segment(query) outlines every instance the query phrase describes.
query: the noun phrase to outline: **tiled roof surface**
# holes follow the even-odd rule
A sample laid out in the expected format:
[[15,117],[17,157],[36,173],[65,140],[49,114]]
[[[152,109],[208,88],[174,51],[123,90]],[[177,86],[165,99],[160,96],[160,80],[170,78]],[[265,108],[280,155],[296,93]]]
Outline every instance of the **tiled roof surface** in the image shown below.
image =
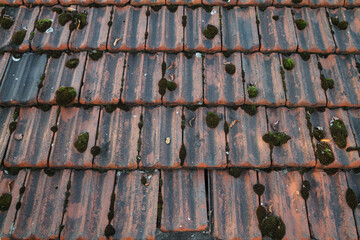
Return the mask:
[[[360,239],[360,54],[360,1],[351,0],[68,0],[0,0],[0,239],[267,239]],[[50,25],[41,30],[41,19]]]

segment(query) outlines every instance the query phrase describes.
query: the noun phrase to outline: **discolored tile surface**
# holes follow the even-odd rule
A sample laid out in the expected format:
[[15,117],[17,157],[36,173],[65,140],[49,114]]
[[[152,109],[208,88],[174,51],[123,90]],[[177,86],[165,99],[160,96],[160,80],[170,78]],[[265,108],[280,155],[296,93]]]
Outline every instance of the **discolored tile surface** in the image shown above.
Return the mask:
[[[348,171],[350,172],[346,172],[346,176],[349,189],[350,188],[354,191],[357,196],[359,196],[360,192],[360,182],[359,173],[356,173],[352,171]],[[357,225],[357,233],[359,236],[360,232],[359,228],[360,224],[360,210],[359,206],[355,209],[354,214],[355,221]]]
[[7,143],[10,136],[10,132],[9,128],[10,122],[14,121],[13,120],[13,115],[15,108],[0,108],[0,139],[2,139],[2,143],[0,146],[0,157],[2,160],[6,151]]
[[11,53],[1,53],[0,56],[0,83],[1,85],[1,81],[6,69],[8,63],[11,56]]
[[356,109],[351,109],[347,111],[352,131],[353,135],[354,133],[354,138],[357,144],[357,146],[360,146],[360,110]]

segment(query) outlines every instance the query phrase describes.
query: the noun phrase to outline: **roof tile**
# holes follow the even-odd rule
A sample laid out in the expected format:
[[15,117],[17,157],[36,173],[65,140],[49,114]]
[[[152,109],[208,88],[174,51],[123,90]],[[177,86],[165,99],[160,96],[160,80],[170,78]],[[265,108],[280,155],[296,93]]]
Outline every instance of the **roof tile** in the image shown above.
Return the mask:
[[315,158],[309,131],[307,127],[306,115],[305,108],[299,108],[291,109],[282,107],[280,108],[268,108],[267,111],[269,126],[268,126],[271,131],[278,130],[276,131],[284,132],[292,138],[289,141],[280,147],[274,147],[272,153],[272,165],[276,167],[296,167],[300,166],[305,167],[315,167]]
[[47,176],[44,170],[34,170],[30,172],[29,176],[26,180],[25,191],[21,201],[22,203],[17,215],[14,225],[14,231],[12,235],[13,239],[54,239],[58,237],[59,233],[59,228],[61,224],[67,184],[69,179],[71,170],[55,171],[54,177]]
[[[53,146],[50,156],[49,163],[49,167],[61,167],[84,168],[88,168],[92,167],[92,156],[89,150],[95,145],[95,141],[100,107],[93,107],[88,109],[76,108],[61,108],[60,116],[58,122],[58,130],[55,135]],[[79,135],[83,133],[88,133],[89,137],[86,151],[82,153],[77,150],[74,145],[77,140]]]
[[[353,130],[354,138],[358,146],[360,147],[360,110],[358,109],[352,109],[348,110],[348,115],[352,130]],[[359,156],[360,158],[360,154],[359,152]]]
[[224,6],[224,7],[228,6],[232,6],[236,5],[237,1],[238,0],[204,0],[201,2],[205,5],[218,6]]
[[166,5],[186,5],[188,6],[201,5],[202,1],[200,0],[166,0]]
[[326,10],[323,8],[314,9],[308,8],[301,8],[297,9],[293,9],[294,13],[294,19],[302,19],[306,21],[307,25],[304,30],[295,29],[297,34],[298,42],[298,51],[301,52],[305,51],[315,53],[331,53],[335,51],[335,45],[333,39],[328,21],[327,22]]
[[[355,174],[357,173],[350,171],[348,172],[346,172],[346,176],[349,189],[350,188],[354,191],[357,196],[359,196],[360,194],[360,180],[359,173]],[[360,208],[358,207],[357,207],[354,212],[354,216],[356,224],[357,224],[357,231],[358,237],[360,234]]]
[[68,205],[65,213],[63,222],[64,228],[61,234],[61,239],[105,239],[105,229],[108,222],[107,216],[109,211],[115,176],[115,171],[109,171],[102,173],[95,171],[90,170],[86,171],[73,171],[71,178],[71,183],[70,196],[68,200]]
[[238,51],[251,52],[259,50],[260,46],[257,26],[256,23],[256,12],[254,7],[245,8],[236,7],[228,11],[225,7],[221,9],[222,32],[223,40],[222,51]]
[[142,173],[138,171],[133,171],[131,172],[122,172],[117,175],[117,184],[115,187],[115,204],[113,225],[116,230],[116,234],[112,237],[115,239],[154,239],[155,237],[157,215],[159,183],[159,172],[150,173],[147,178],[149,186],[146,186],[141,183]]
[[122,84],[122,80],[124,69],[125,53],[111,54],[113,53],[105,53],[99,60],[95,61],[90,58],[91,57],[87,58],[84,77],[83,84],[81,91],[81,96],[79,102],[82,104],[117,104],[120,100],[120,96]]
[[[219,11],[220,11],[218,7],[214,7],[212,11],[213,13],[208,12],[203,8],[199,8],[193,9],[189,8],[185,8],[185,14],[187,18],[187,24],[185,28],[184,45],[184,50],[187,51],[212,52],[221,51],[221,33],[219,16]],[[218,33],[214,37],[213,39],[208,39],[204,36],[203,32],[209,24],[214,26],[218,29]]]
[[255,171],[249,170],[243,172],[239,178],[235,178],[226,171],[210,170],[211,191],[212,190],[211,198],[213,209],[213,233],[215,237],[223,239],[261,239],[261,234],[256,216],[256,209],[258,205],[258,198],[253,189],[253,185],[257,183],[257,176]]
[[[292,52],[296,51],[297,47],[297,40],[290,8],[281,8],[269,7],[264,11],[257,11],[258,13],[260,23],[259,26],[259,30],[261,37],[261,45],[260,52]],[[278,20],[272,19],[277,17],[278,15]]]
[[271,162],[270,159],[270,150],[267,145],[262,139],[262,137],[267,131],[266,115],[264,106],[257,109],[258,113],[252,117],[246,113],[240,108],[236,111],[229,108],[226,109],[226,120],[229,125],[234,124],[229,130],[229,134],[227,135],[227,139],[229,146],[229,166],[242,167],[252,167],[263,168],[270,167]]
[[95,3],[103,6],[108,5],[124,6],[130,2],[130,0],[94,0]]
[[[156,107],[154,108],[145,108],[143,115],[143,127],[141,133],[142,144],[141,145],[140,155],[141,159],[139,163],[140,167],[149,168],[180,168],[180,162],[179,153],[182,143],[182,132],[181,125],[182,107],[169,108],[163,107]],[[165,141],[170,140],[169,144]]]
[[108,113],[102,109],[99,124],[97,143],[101,150],[99,155],[94,158],[94,167],[99,168],[118,168],[133,169],[137,168],[137,156],[138,154],[137,145],[139,137],[139,131],[138,124],[140,121],[141,107],[134,107],[128,112],[118,109],[111,113]]
[[2,139],[3,144],[0,145],[0,159],[3,159],[4,155],[5,154],[7,145],[10,135],[9,127],[10,123],[13,119],[13,113],[15,108],[0,108],[0,139]]
[[4,53],[0,53],[0,85],[1,83],[1,79],[2,79],[4,74],[10,58],[11,54],[12,53],[6,52]]
[[146,50],[156,52],[161,51],[174,52],[178,52],[183,50],[183,35],[184,31],[182,23],[182,18],[184,11],[183,7],[179,6],[175,12],[170,12],[164,5],[159,11],[155,11],[152,9],[150,9],[150,15],[148,19],[148,29],[147,27],[148,37],[146,43]]
[[7,153],[4,162],[5,166],[32,167],[47,167],[48,156],[53,135],[53,133],[50,129],[56,122],[57,111],[58,107],[54,106],[50,111],[44,112],[41,110],[33,107],[31,108],[21,108],[16,129],[11,136]]
[[237,3],[237,5],[243,6],[246,5],[262,5],[266,6],[268,5],[272,5],[273,1],[274,0],[238,0]]
[[347,184],[345,172],[339,172],[332,176],[327,176],[327,173],[318,171],[320,172],[313,172],[305,173],[304,178],[310,182],[311,190],[309,191],[310,195],[307,201],[308,220],[311,226],[312,237],[316,239],[357,239],[358,237],[356,231],[354,218],[352,210],[347,205],[345,199],[345,193],[347,189]]
[[[195,111],[188,110],[187,108],[184,109],[185,121],[187,124],[184,131],[183,139],[187,154],[183,166],[189,167],[206,168],[225,168],[227,163],[225,150],[224,113],[224,109],[219,107],[220,108],[200,108]],[[217,113],[220,118],[220,122],[216,128],[211,128],[206,125],[206,117],[209,112]]]
[[21,105],[31,105],[36,104],[36,99],[38,91],[38,83],[40,82],[40,78],[44,71],[45,66],[47,61],[46,55],[40,55],[33,53],[24,53],[20,58],[20,59],[12,57],[9,62],[0,87],[0,103],[6,105],[20,104]]
[[356,65],[354,57],[350,55],[330,55],[326,58],[319,57],[319,61],[322,67],[322,73],[325,78],[330,78],[334,80],[334,89],[330,89],[326,92],[327,98],[327,106],[331,108],[332,107],[360,107],[360,82],[356,68]]
[[95,2],[93,1],[95,0],[59,0],[60,4],[63,6],[75,5],[87,6]]
[[[204,61],[204,77],[205,75],[204,84],[204,103],[210,105],[240,105],[244,103],[244,92],[242,79],[241,74],[242,70],[241,65],[241,53],[236,53],[227,58],[221,53],[216,54],[212,55],[206,54]],[[229,74],[225,72],[225,67],[229,62],[235,66],[236,70],[234,74]]]
[[31,7],[35,5],[39,5],[52,6],[58,4],[58,0],[24,0],[24,4]]
[[345,0],[344,2],[344,6],[347,7],[356,6],[360,6],[360,1],[358,0]]
[[312,7],[331,7],[331,8],[343,6],[344,4],[344,0],[310,0],[309,2],[309,6]]
[[165,0],[131,0],[130,3],[131,5],[136,6],[148,5],[152,6],[163,5],[161,6],[165,5]]
[[22,5],[23,3],[23,1],[21,0],[0,0],[0,4],[10,5],[11,6],[15,6]]
[[299,2],[301,3],[294,3],[293,0],[274,0],[272,4],[276,6],[276,5],[279,6],[289,6],[300,7],[304,6],[309,5],[310,0],[303,0]]
[[[276,53],[267,55],[260,53],[253,53],[255,54],[243,55],[242,62],[244,74],[245,86],[245,104],[252,104],[274,106],[284,106],[286,100],[283,85],[281,78],[279,64],[280,66],[279,57]],[[257,97],[253,98],[249,98],[247,93],[247,89],[251,84],[256,86],[258,92]]]
[[69,41],[69,49],[73,51],[94,50],[94,49],[102,51],[106,49],[107,40],[108,36],[108,23],[111,19],[111,13],[112,7],[108,6],[106,7],[91,7],[93,8],[85,7],[78,7],[78,12],[87,12],[88,23],[83,29],[79,29],[72,32]]
[[204,170],[186,170],[184,169],[180,171],[163,171],[162,176],[163,184],[161,189],[164,201],[162,213],[161,226],[161,231],[205,231],[208,227],[206,200],[205,181]]
[[[299,54],[293,54],[289,57],[294,61],[294,68],[291,70],[284,70],[285,72],[286,95],[287,99],[286,106],[291,107],[296,107],[300,106],[305,107],[318,107],[326,105],[326,97],[324,91],[321,87],[320,72],[318,68],[318,63],[317,59],[315,55],[311,55],[308,61],[303,60]],[[286,56],[281,55],[281,63]]]
[[[79,53],[74,53],[70,55],[63,53],[60,58],[49,58],[45,72],[45,77],[43,81],[43,86],[39,92],[38,99],[39,103],[52,104],[56,104],[55,94],[57,89],[62,86],[69,87],[73,87],[77,93],[77,97],[75,99],[72,103],[77,103],[80,92],[82,78],[84,70],[86,58],[86,52]],[[71,69],[66,66],[67,61],[74,58],[79,58],[79,63],[75,69]]]

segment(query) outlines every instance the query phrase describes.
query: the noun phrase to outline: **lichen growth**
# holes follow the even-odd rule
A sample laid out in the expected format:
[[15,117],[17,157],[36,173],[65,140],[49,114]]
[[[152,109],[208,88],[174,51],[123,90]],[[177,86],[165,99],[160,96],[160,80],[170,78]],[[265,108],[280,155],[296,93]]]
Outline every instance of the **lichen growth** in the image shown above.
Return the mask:
[[7,16],[2,16],[4,17],[0,17],[0,24],[2,28],[6,29],[10,29],[14,22],[14,21],[11,17]]
[[7,211],[10,207],[12,199],[12,198],[11,194],[7,193],[5,193],[0,196],[0,211]]
[[357,207],[359,203],[358,202],[356,194],[351,188],[348,188],[345,195],[346,201],[349,207],[354,211]]
[[52,21],[49,19],[41,19],[39,20],[35,23],[35,27],[38,31],[43,33],[48,29],[51,27]]
[[305,29],[305,28],[307,25],[306,21],[302,19],[296,19],[295,22],[296,25],[299,30],[301,30]]
[[212,40],[218,33],[218,28],[215,26],[210,24],[209,23],[203,31],[203,35],[208,39]]
[[261,196],[263,194],[265,190],[265,186],[261,184],[258,183],[253,186],[253,191],[259,196]]
[[208,113],[207,114],[206,119],[206,123],[209,128],[216,128],[218,125],[220,121],[220,117],[215,113],[214,112],[210,112]]
[[325,78],[323,74],[322,73],[320,77],[321,81],[321,86],[325,91],[329,89],[333,89],[334,87],[334,80],[329,78]]
[[315,154],[316,158],[320,161],[321,164],[325,166],[331,164],[334,160],[334,156],[330,146],[328,143],[322,141],[317,143],[316,148]]
[[341,119],[337,119],[335,120],[333,119],[330,123],[330,130],[332,137],[339,148],[345,148],[347,144],[347,139],[348,133],[346,127],[344,123]]
[[292,59],[290,58],[283,58],[283,67],[287,70],[292,70],[294,67],[294,63]]
[[169,91],[173,91],[176,90],[177,86],[176,82],[172,81],[167,81],[167,88]]
[[65,66],[71,69],[73,69],[77,67],[79,63],[79,59],[77,58],[73,58],[69,59],[66,63]]
[[76,92],[74,88],[72,87],[65,87],[63,86],[56,90],[55,95],[55,99],[57,104],[61,106],[64,106],[69,104],[73,102],[76,96]]
[[96,61],[100,59],[103,55],[103,52],[99,50],[94,50],[89,52],[89,56],[92,60]]
[[247,91],[249,98],[255,98],[257,96],[258,92],[257,88],[254,86],[249,86],[247,89]]
[[16,45],[21,45],[25,38],[27,31],[23,29],[24,30],[20,30],[16,32],[15,32],[12,38],[12,43],[14,43]]
[[88,132],[84,132],[80,134],[77,138],[76,142],[74,143],[74,147],[76,148],[78,152],[82,153],[86,151],[88,144],[89,138],[89,134]]
[[262,137],[264,141],[270,145],[271,146],[280,146],[286,143],[292,138],[285,133],[283,132],[270,132],[270,131]]
[[241,109],[242,109],[248,114],[251,116],[255,115],[257,112],[257,106],[255,105],[251,105],[243,104],[245,105],[241,105]]
[[236,68],[234,64],[230,63],[226,63],[228,64],[225,64],[225,69],[226,73],[231,74],[229,75],[233,75],[236,71]]
[[235,178],[236,178],[240,177],[243,171],[244,170],[240,167],[232,167],[230,168],[229,169],[229,174]]
[[91,149],[91,153],[94,157],[100,154],[101,150],[99,146],[93,146]]

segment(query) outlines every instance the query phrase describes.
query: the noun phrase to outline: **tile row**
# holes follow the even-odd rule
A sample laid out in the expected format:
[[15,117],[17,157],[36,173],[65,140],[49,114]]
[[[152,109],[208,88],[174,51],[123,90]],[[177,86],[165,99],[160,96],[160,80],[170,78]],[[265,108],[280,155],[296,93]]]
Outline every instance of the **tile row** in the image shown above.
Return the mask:
[[[235,178],[226,170],[184,170],[160,171],[149,172],[133,171],[127,172],[115,171],[99,172],[90,170],[76,171],[68,169],[51,172],[40,170],[21,170],[16,176],[7,174],[2,170],[0,174],[1,183],[0,194],[12,196],[6,210],[0,212],[1,218],[1,238],[22,239],[34,238],[39,239],[104,239],[108,236],[112,239],[154,239],[157,226],[164,232],[210,231],[213,236],[220,239],[258,239],[262,237],[257,214],[259,208],[265,208],[267,217],[277,216],[284,222],[286,230],[283,234],[285,239],[358,239],[359,234],[360,206],[353,209],[348,206],[346,192],[352,190],[356,198],[360,193],[360,177],[354,172],[338,172],[331,176],[321,171],[312,171],[302,174],[296,171],[286,172],[279,171],[263,172],[244,170],[239,177]],[[256,184],[262,184],[264,190],[259,196],[252,190]],[[309,189],[307,199],[301,192],[305,181]]]
[[[134,107],[126,110],[116,109],[110,113],[98,106],[85,109],[81,108],[66,108],[54,106],[47,113],[37,108],[1,108],[1,138],[6,144],[1,144],[0,151],[4,166],[10,167],[94,168],[99,169],[175,169],[183,167],[188,168],[219,168],[236,167],[259,168],[278,167],[282,168],[291,167],[337,168],[344,169],[360,167],[359,151],[349,151],[360,146],[360,110],[326,109],[321,112],[317,110],[310,114],[303,108],[270,108],[258,107],[254,115],[250,115],[242,109],[219,108],[199,108],[195,111],[181,107]],[[316,129],[322,129],[323,139],[327,142],[334,160],[328,163],[321,162],[315,152],[319,147],[313,135]],[[332,121],[334,117],[343,121],[347,134],[344,148],[338,145],[331,129]],[[268,144],[263,136],[269,132],[286,133],[290,138],[286,143],[280,146]],[[212,128],[209,122],[209,113],[218,115],[218,125]],[[14,115],[18,116],[15,120]]]
[[[59,58],[49,57],[35,53],[24,53],[20,58],[9,53],[0,54],[0,105],[5,106],[19,105],[26,106],[33,106],[39,104],[57,105],[56,98],[56,91],[62,86],[74,88],[77,97],[69,104],[96,105],[116,104],[157,106],[155,105],[176,106],[180,105],[235,106],[250,104],[277,107],[281,106],[294,107],[360,107],[360,80],[357,66],[360,61],[359,56],[347,55],[331,55],[323,57],[312,54],[305,61],[299,54],[283,55],[275,53],[270,54],[256,53],[248,54],[234,53],[228,56],[221,53],[211,54],[197,54],[190,56],[183,53],[174,54],[164,53],[151,54],[147,53],[105,53],[99,60],[92,60],[87,52],[67,54],[63,53]],[[175,85],[175,89],[166,90],[164,95],[160,90],[159,83],[162,78]],[[283,66],[287,58],[292,58],[295,67],[291,70],[286,70]],[[334,83],[332,89],[323,88],[323,80],[325,79],[332,79]],[[67,67],[68,62],[73,59],[78,59],[78,64],[75,69]],[[256,96],[250,95],[250,90],[256,88]]]
[[[360,17],[360,8],[349,9],[341,8],[334,9],[320,8],[316,9],[308,8],[280,8],[270,7],[263,9],[252,7],[241,8],[235,7],[230,9],[219,7],[213,7],[211,11],[205,8],[190,8],[182,6],[170,10],[166,7],[155,9],[148,7],[137,8],[132,6],[118,7],[109,6],[105,7],[87,7],[75,6],[76,11],[87,13],[87,24],[83,29],[69,30],[70,21],[63,26],[59,24],[59,14],[53,12],[51,7],[39,7],[29,8],[22,6],[18,8],[4,7],[4,13],[15,20],[12,26],[8,29],[0,28],[0,51],[44,51],[53,50],[60,51],[69,50],[73,51],[98,50],[107,50],[111,52],[129,51],[170,52],[190,51],[207,52],[231,51],[252,52],[258,51],[265,52],[306,52],[327,54],[332,53],[360,53],[360,31],[357,21]],[[43,33],[34,28],[35,21],[41,19],[52,19],[51,29]],[[16,45],[11,41],[15,32],[26,28],[27,32],[23,41],[20,45]],[[205,36],[204,31],[208,25],[214,26],[217,32],[214,36]],[[345,21],[349,24],[344,31],[330,19],[335,19],[339,22]],[[295,22],[302,18],[306,23],[306,27],[300,31]]]

